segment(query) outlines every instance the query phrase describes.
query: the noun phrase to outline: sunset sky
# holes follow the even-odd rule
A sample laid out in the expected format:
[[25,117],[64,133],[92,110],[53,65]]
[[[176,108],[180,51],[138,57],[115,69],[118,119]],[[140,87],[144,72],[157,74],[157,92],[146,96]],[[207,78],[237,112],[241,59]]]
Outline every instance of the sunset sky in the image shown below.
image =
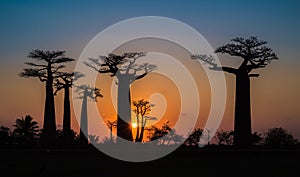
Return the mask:
[[[68,57],[78,59],[83,49],[93,37],[106,28],[120,21],[130,18],[142,16],[161,16],[176,19],[191,26],[204,36],[214,49],[226,43],[231,39],[240,36],[244,37],[255,36],[269,42],[268,46],[272,48],[279,58],[264,69],[258,70],[254,73],[259,73],[260,77],[251,79],[252,127],[253,131],[263,132],[272,127],[282,127],[288,129],[300,140],[300,80],[299,75],[300,59],[300,15],[299,11],[300,1],[261,1],[257,0],[245,2],[237,1],[212,1],[208,2],[194,1],[149,1],[145,2],[137,1],[43,1],[17,1],[2,0],[0,4],[0,57],[1,61],[0,68],[0,124],[11,127],[14,123],[16,118],[29,114],[37,120],[42,128],[44,104],[44,85],[36,79],[29,79],[19,78],[18,74],[25,67],[24,62],[30,61],[26,57],[32,49],[55,50],[65,50]],[[164,99],[159,96],[151,98],[158,103],[168,102],[168,107],[159,106],[153,107],[154,114],[159,115],[166,109],[163,121],[168,120],[174,124],[176,120],[171,121],[178,115],[179,99],[178,92],[171,81],[156,74],[150,75],[132,85],[133,99],[143,98],[148,99],[152,91],[164,94]],[[209,85],[202,70],[195,70],[202,66],[189,61],[184,52],[175,54],[179,58],[189,67],[196,79],[200,97],[203,101],[197,127],[203,127],[210,108],[210,96]],[[98,105],[101,113],[105,119],[114,119],[115,113],[112,108],[109,86],[113,79],[107,75],[98,75],[98,85],[105,97],[99,100]],[[226,110],[220,128],[227,130],[233,129],[234,99],[235,82],[233,75],[225,74],[227,91]],[[55,99],[58,128],[62,128],[62,92]],[[241,60],[223,55],[218,55],[223,65],[237,66]],[[72,113],[72,128],[78,132],[78,124]],[[118,48],[119,52],[133,49],[134,45],[127,46]],[[170,51],[176,53],[176,46],[170,46]],[[148,51],[155,50],[155,46],[149,46]],[[74,67],[75,63],[69,65],[69,70]],[[151,84],[145,89],[145,83]]]

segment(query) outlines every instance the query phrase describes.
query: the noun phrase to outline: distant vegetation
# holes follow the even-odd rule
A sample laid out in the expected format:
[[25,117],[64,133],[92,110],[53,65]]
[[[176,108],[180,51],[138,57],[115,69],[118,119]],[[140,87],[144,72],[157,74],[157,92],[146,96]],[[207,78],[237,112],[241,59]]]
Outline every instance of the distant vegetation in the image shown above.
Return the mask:
[[[41,140],[43,129],[40,129],[37,122],[29,115],[24,116],[26,117],[17,118],[12,130],[8,127],[2,126],[0,128],[0,147],[33,147],[35,148],[42,147]],[[206,136],[201,128],[196,128],[185,138],[177,134],[176,131],[169,126],[169,122],[166,122],[160,127],[153,126],[144,130],[147,131],[147,137],[145,142],[153,141],[158,139],[157,144],[160,145],[170,145],[182,142],[184,147],[198,147],[201,135]],[[281,127],[267,129],[269,130],[263,133],[254,132],[252,135],[252,146],[271,147],[276,148],[291,147],[299,144],[299,141],[293,137],[292,133]],[[216,133],[209,144],[205,145],[208,146],[233,147],[234,132],[219,129]],[[70,141],[67,147],[84,147],[78,133],[72,130],[70,130]],[[91,134],[88,137],[90,144],[99,143],[114,143],[111,137],[100,140],[99,136]],[[65,141],[62,130],[59,129],[56,131],[57,141],[54,147],[58,148],[62,147],[66,147]],[[107,126],[114,128],[116,122],[111,122]]]

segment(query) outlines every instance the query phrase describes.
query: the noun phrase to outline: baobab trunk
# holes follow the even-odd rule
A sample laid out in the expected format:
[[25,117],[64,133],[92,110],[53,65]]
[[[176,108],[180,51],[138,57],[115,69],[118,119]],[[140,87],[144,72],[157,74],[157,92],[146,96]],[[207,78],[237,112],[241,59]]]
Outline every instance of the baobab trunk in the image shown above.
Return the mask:
[[48,80],[46,82],[46,95],[44,113],[43,136],[43,145],[47,146],[52,145],[54,144],[56,137],[56,128],[55,109],[54,101],[53,86],[53,79],[49,76]]
[[234,133],[234,145],[237,146],[242,147],[246,147],[251,145],[251,122],[250,91],[250,79],[247,72],[242,70],[243,71],[238,71],[236,75],[236,83],[235,112]]
[[119,137],[129,141],[133,141],[131,123],[131,109],[130,102],[131,104],[130,93],[130,83],[129,79],[125,77],[126,78],[118,78],[118,107],[117,130],[117,142]]
[[140,134],[140,128],[139,124],[140,124],[139,120],[139,116],[137,113],[136,117],[137,121],[136,134],[136,136],[135,141],[138,142]]
[[145,127],[143,125],[141,128],[141,132],[137,142],[142,142],[144,134]]
[[113,136],[112,129],[113,131],[113,126],[111,126],[110,131],[110,141],[112,144],[113,140]]
[[69,91],[69,87],[65,87],[67,88],[64,88],[64,106],[63,123],[63,136],[66,144],[71,143],[71,136],[70,131],[71,133],[71,123],[70,106],[70,100],[69,96],[70,92]]
[[88,137],[87,139],[88,133],[88,127],[87,116],[88,118],[87,113],[87,95],[84,93],[82,104],[81,114],[80,127],[80,139],[81,143],[86,144],[88,144]]

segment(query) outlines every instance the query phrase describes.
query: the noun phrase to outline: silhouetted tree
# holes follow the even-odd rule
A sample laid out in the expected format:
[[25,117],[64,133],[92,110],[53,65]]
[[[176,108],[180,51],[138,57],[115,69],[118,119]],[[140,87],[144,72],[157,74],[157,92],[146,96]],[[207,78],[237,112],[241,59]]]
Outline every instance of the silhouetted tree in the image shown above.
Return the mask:
[[46,95],[44,113],[44,120],[43,129],[44,131],[42,137],[44,146],[50,145],[54,143],[56,134],[56,129],[55,108],[54,101],[53,84],[53,80],[60,76],[58,74],[59,70],[66,66],[60,64],[73,61],[75,60],[65,56],[65,51],[52,51],[34,50],[29,53],[28,58],[32,59],[37,60],[38,63],[28,62],[24,63],[34,68],[27,68],[22,72],[19,75],[26,78],[30,77],[34,77],[39,78],[41,82],[46,82]]
[[150,72],[155,69],[155,66],[147,63],[139,64],[136,63],[138,59],[145,56],[145,53],[141,52],[135,52],[133,53],[125,53],[122,55],[109,54],[108,56],[101,56],[97,59],[89,58],[89,63],[85,62],[86,65],[94,69],[100,73],[110,73],[112,77],[116,77],[118,80],[117,85],[118,83],[118,105],[117,132],[117,139],[118,137],[131,141],[133,140],[132,134],[131,119],[131,105],[130,86],[134,81],[142,78],[146,76]]
[[264,46],[268,43],[266,41],[258,40],[257,37],[251,37],[246,39],[239,37],[231,40],[232,42],[220,47],[216,49],[215,53],[226,53],[232,56],[239,57],[243,59],[239,67],[237,68],[222,66],[217,66],[212,56],[202,55],[194,55],[190,57],[193,59],[199,59],[210,65],[210,70],[222,71],[230,73],[235,75],[236,79],[236,89],[235,112],[234,131],[235,134],[234,139],[234,144],[237,146],[247,146],[251,145],[251,119],[250,96],[250,77],[258,77],[260,74],[252,74],[251,71],[255,69],[262,68],[266,67],[271,61],[278,58],[271,48]]
[[255,132],[253,133],[252,134],[252,145],[261,145],[263,139],[262,135],[256,132]]
[[162,137],[169,133],[172,129],[169,125],[169,121],[167,121],[167,122],[163,124],[161,128],[155,127],[157,126],[152,126],[150,130],[151,132],[149,137],[150,141],[152,141]]
[[216,133],[215,137],[216,137],[218,144],[219,145],[233,145],[234,133],[234,131],[230,130],[232,131],[218,130]]
[[54,95],[56,95],[58,91],[62,90],[63,88],[64,92],[64,104],[63,123],[63,135],[64,143],[66,144],[70,144],[72,141],[71,122],[71,118],[70,99],[70,90],[68,89],[72,88],[73,82],[74,81],[84,76],[84,75],[78,72],[70,72],[72,73],[64,72],[60,72],[58,75],[60,76],[54,80],[54,85],[56,89],[54,93]]
[[110,133],[110,140],[111,144],[113,141],[114,143],[113,138],[112,132],[113,134],[113,128],[117,126],[117,120],[113,121],[109,121],[108,119],[107,124],[108,129],[109,127]]
[[176,144],[184,142],[184,138],[180,135],[177,134],[176,131],[169,126],[169,121],[167,121],[167,122],[163,124],[161,128],[155,127],[157,126],[152,126],[150,130],[149,128],[150,132],[148,138],[151,142],[152,141],[159,139],[157,143],[159,144],[157,145],[165,145]]
[[88,121],[87,106],[88,98],[89,98],[93,101],[97,101],[98,96],[99,97],[103,97],[104,96],[100,93],[100,89],[84,85],[80,85],[82,86],[76,86],[76,91],[79,95],[78,99],[79,98],[82,99],[81,117],[80,124],[80,140],[82,144],[88,144],[88,138],[85,136],[88,136]]
[[9,130],[10,130],[8,127],[2,126],[0,128],[0,145],[9,144],[10,144],[10,134]]
[[151,110],[151,109],[154,105],[149,102],[150,101],[145,101],[144,99],[140,99],[142,100],[134,101],[132,103],[134,107],[133,110],[136,115],[137,127],[136,136],[135,141],[138,142],[142,142],[144,136],[144,132],[147,121],[148,120],[154,120],[157,118],[153,117],[146,116],[150,114]]
[[89,136],[89,140],[91,144],[95,144],[99,143],[99,136],[92,134],[90,135]]
[[200,128],[195,128],[189,135],[187,139],[185,140],[184,144],[187,146],[195,146],[199,144],[200,138],[203,132],[204,131]]
[[298,143],[298,140],[293,137],[293,135],[286,130],[280,127],[278,128],[270,128],[265,134],[264,141],[263,139],[264,145],[268,146],[272,146],[277,147],[284,146],[293,145]]
[[25,118],[18,119],[16,120],[16,124],[12,126],[16,127],[13,132],[14,136],[18,137],[19,143],[28,145],[30,144],[34,144],[38,134],[39,130],[38,124],[35,120],[34,122],[33,119],[30,115],[26,115]]

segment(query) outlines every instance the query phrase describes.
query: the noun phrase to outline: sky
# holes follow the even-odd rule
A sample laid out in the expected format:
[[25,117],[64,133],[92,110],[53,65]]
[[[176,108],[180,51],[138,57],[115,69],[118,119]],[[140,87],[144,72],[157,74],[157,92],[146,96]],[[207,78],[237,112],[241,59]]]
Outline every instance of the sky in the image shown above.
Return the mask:
[[[278,56],[279,60],[273,62],[264,69],[258,70],[260,77],[251,79],[251,93],[252,123],[253,131],[263,132],[272,127],[282,127],[288,129],[300,140],[300,108],[300,86],[299,69],[300,63],[299,58],[300,24],[299,1],[262,1],[256,0],[243,2],[235,0],[227,1],[163,1],[71,1],[18,1],[0,0],[0,57],[1,61],[0,68],[0,125],[10,126],[14,124],[16,118],[30,114],[42,125],[44,101],[44,85],[36,79],[29,79],[19,78],[18,74],[25,67],[24,62],[29,61],[26,57],[32,49],[57,50],[65,50],[68,56],[78,59],[83,49],[93,37],[106,28],[125,19],[142,16],[161,16],[176,19],[191,26],[204,36],[214,49],[226,43],[231,39],[238,36],[247,37],[253,35],[269,42],[268,44]],[[220,128],[228,130],[233,129],[234,97],[235,84],[233,75],[225,74],[227,86],[227,97],[225,113]],[[62,93],[55,97],[58,128],[61,128],[62,120]],[[224,65],[236,66],[240,63],[238,59],[233,59],[225,55],[218,55]],[[99,108],[109,101],[109,97],[104,97],[99,103]],[[76,119],[72,118],[72,127],[78,131]],[[111,111],[105,111],[101,114],[115,116]],[[100,84],[105,95],[109,92]],[[205,122],[199,120],[198,125],[203,126]],[[106,77],[107,82],[111,82],[111,78]],[[139,87],[138,83],[132,87]],[[70,68],[75,66],[71,63]],[[137,93],[136,98],[140,98]],[[108,108],[102,110],[112,110]],[[207,115],[204,110],[203,115]]]

